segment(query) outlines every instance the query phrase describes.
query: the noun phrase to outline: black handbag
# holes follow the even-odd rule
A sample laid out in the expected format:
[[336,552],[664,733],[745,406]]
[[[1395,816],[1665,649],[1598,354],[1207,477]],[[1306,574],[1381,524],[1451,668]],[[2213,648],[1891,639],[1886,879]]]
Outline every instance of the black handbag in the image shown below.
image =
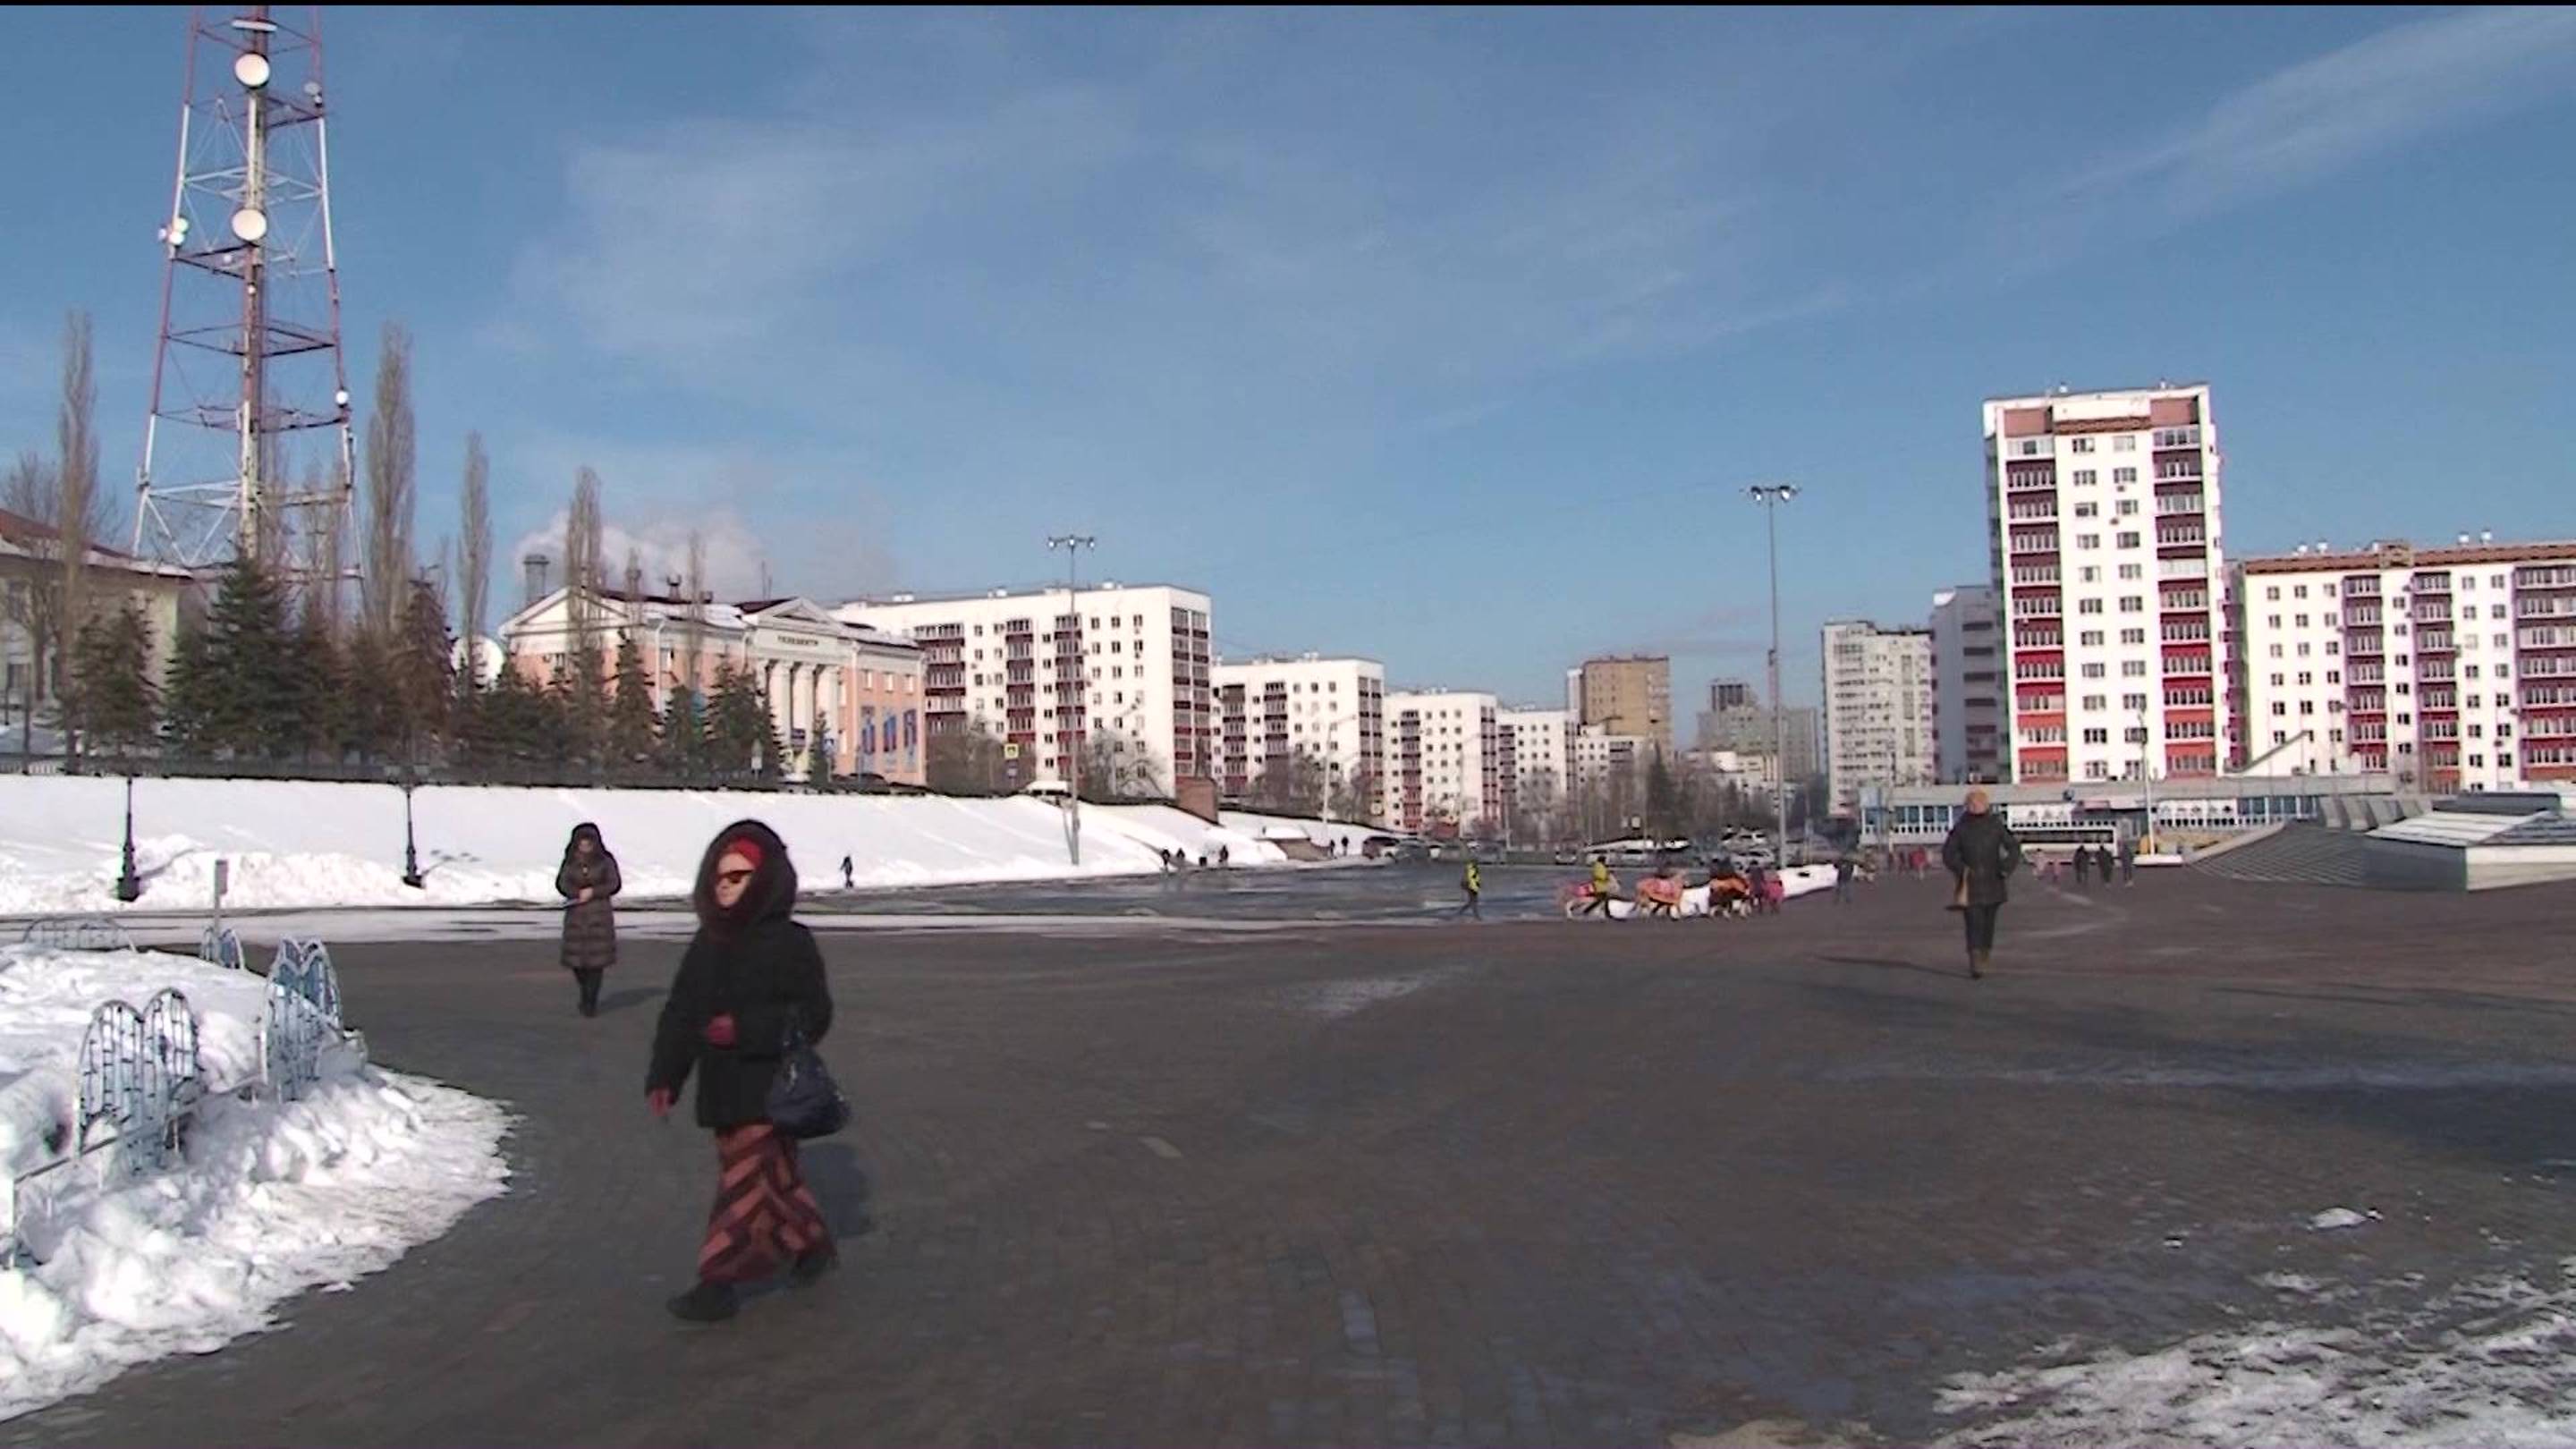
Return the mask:
[[776,1129],[794,1139],[807,1140],[834,1135],[848,1126],[854,1114],[820,1056],[797,1029],[791,1028],[787,1046],[777,1065],[768,1093],[767,1116]]

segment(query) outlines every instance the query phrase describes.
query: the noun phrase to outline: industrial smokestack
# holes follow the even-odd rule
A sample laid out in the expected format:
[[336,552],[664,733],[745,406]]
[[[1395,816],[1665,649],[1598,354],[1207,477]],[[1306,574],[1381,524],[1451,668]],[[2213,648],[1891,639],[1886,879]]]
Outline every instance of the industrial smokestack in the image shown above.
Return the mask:
[[525,596],[524,606],[532,607],[550,593],[551,556],[542,551],[532,551],[522,558]]

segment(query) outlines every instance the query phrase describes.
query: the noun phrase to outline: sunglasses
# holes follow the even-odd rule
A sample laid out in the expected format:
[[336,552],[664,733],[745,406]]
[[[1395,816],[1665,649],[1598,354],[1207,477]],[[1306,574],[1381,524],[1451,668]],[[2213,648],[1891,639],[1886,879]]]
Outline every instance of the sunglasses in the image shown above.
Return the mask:
[[754,869],[739,869],[719,872],[716,878],[718,883],[724,885],[739,885],[749,882],[755,874]]

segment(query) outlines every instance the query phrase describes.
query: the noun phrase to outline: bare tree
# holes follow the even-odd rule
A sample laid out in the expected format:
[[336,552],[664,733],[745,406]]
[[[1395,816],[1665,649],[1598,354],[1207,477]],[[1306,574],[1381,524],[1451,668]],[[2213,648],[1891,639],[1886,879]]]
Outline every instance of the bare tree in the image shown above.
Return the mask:
[[567,516],[563,543],[568,619],[574,649],[595,641],[598,619],[599,593],[602,579],[600,499],[601,482],[596,472],[585,466],[577,470],[575,486]]
[[390,637],[414,576],[413,537],[416,470],[416,444],[410,380],[410,338],[400,324],[388,322],[383,329],[372,413],[368,419],[364,468],[369,518],[362,590],[365,626],[382,638]]
[[458,588],[467,665],[462,677],[479,688],[477,649],[485,627],[489,596],[493,542],[488,493],[489,463],[479,431],[467,437],[465,467],[461,493],[461,525]]
[[683,649],[683,678],[688,689],[702,700],[704,693],[700,677],[701,634],[706,620],[705,553],[703,535],[693,530],[688,537],[686,556]]

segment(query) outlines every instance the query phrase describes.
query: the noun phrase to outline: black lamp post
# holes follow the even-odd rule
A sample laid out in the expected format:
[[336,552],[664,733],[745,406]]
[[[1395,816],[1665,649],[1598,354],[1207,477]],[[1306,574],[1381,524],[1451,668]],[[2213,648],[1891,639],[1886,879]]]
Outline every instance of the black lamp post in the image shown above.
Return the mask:
[[133,805],[134,779],[130,774],[126,777],[124,825],[120,876],[116,886],[116,896],[120,902],[131,904],[140,897],[142,886],[137,872],[134,836],[134,816]]
[[417,890],[426,888],[418,865],[413,820],[412,796],[417,783],[415,778],[407,769],[402,784],[405,813],[405,853],[402,885]]

